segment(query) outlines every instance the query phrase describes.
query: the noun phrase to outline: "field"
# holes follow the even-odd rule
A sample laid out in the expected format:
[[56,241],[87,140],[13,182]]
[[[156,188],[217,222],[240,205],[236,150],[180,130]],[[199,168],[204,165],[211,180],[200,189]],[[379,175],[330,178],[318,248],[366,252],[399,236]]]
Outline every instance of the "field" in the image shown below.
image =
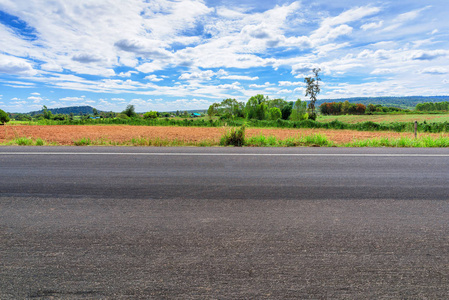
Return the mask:
[[317,121],[322,122],[330,122],[336,120],[340,121],[340,122],[353,124],[357,123],[370,121],[376,123],[381,123],[404,122],[412,122],[416,121],[421,122],[425,121],[428,122],[449,122],[449,114],[386,114],[384,115],[348,115],[326,116],[319,116]]
[[[4,145],[18,139],[41,140],[43,145],[148,145],[148,140],[153,141],[150,145],[168,146],[169,145],[216,146],[227,129],[223,128],[183,127],[132,126],[127,125],[105,126],[54,125],[41,126],[37,125],[8,125],[0,127],[0,144]],[[337,146],[362,140],[388,138],[388,139],[413,138],[413,133],[384,132],[380,131],[373,132],[365,131],[339,130],[313,129],[270,129],[250,128],[245,132],[248,138],[260,136],[273,137],[282,140],[293,138],[321,135]],[[449,134],[420,134],[421,137],[443,138],[449,138]]]

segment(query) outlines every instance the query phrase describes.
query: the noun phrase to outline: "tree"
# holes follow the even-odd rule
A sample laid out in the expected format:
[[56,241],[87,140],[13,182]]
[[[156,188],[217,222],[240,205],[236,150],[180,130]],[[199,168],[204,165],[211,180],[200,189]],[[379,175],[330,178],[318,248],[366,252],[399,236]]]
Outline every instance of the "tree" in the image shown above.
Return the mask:
[[52,113],[50,110],[49,111],[45,105],[43,107],[43,115],[44,119],[48,119],[48,120],[52,119],[53,114]]
[[10,121],[10,119],[7,113],[4,111],[0,109],[0,125],[4,125],[6,123]]
[[348,100],[346,100],[342,105],[342,106],[341,110],[343,114],[348,114],[350,109],[350,105],[351,106]]
[[156,119],[158,117],[158,113],[155,111],[149,111],[151,112],[146,112],[143,116],[144,119]]
[[314,77],[307,77],[303,80],[307,85],[305,97],[310,96],[310,101],[308,107],[311,112],[310,116],[309,117],[314,120],[316,119],[315,106],[316,98],[317,96],[320,92],[319,81],[321,81],[321,79],[319,76],[319,72],[322,70],[319,68],[315,68],[313,69]]
[[282,115],[282,119],[287,120],[288,120],[292,112],[292,110],[294,103],[293,101],[289,101],[291,102],[287,102],[287,104],[281,109]]
[[276,107],[282,110],[284,106],[288,105],[288,102],[283,99],[279,98],[277,99],[269,100],[268,99],[267,104],[270,109],[274,107]]
[[126,108],[122,113],[126,115],[131,118],[134,117],[138,116],[137,115],[135,111],[135,109],[134,105],[129,104]]
[[299,121],[308,119],[307,108],[307,104],[305,101],[301,101],[301,99],[297,99],[292,109],[291,116],[290,114],[290,119],[293,121]]
[[94,116],[98,116],[99,114],[98,110],[95,108],[93,108],[93,114]]
[[207,115],[208,115],[211,120],[212,118],[212,117],[218,113],[218,109],[220,106],[220,104],[216,103],[212,103],[214,104],[210,105],[207,111]]
[[272,120],[276,120],[281,118],[282,117],[282,113],[280,109],[277,107],[272,107],[269,111],[271,121]]
[[252,97],[251,97],[246,104],[245,109],[245,113],[247,118],[250,119],[255,119],[262,120],[266,119],[268,108],[266,104],[267,100],[267,98],[260,94],[257,95]]
[[228,98],[228,99],[223,100],[220,104],[221,109],[232,118],[237,117],[241,117],[245,114],[243,112],[244,107],[244,103],[239,102],[235,99]]

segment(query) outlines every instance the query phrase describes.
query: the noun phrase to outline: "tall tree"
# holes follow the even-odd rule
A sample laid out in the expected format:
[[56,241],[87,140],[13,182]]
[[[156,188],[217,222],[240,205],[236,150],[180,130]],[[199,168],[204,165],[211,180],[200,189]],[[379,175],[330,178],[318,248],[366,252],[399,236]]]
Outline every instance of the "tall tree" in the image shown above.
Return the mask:
[[42,111],[43,109],[43,117],[46,119],[51,119],[52,117],[52,113],[44,104]]
[[126,114],[129,117],[134,117],[138,115],[136,114],[134,105],[129,104],[126,108],[122,113]]
[[290,120],[295,121],[299,121],[304,120],[308,118],[307,112],[307,103],[303,101],[300,100],[302,99],[297,99],[292,109],[291,115],[290,116]]
[[321,81],[321,79],[319,76],[319,72],[322,70],[319,68],[315,68],[313,69],[314,77],[307,77],[303,80],[307,85],[306,93],[305,95],[306,97],[310,96],[310,101],[308,107],[311,112],[310,116],[308,117],[314,120],[316,119],[315,106],[316,98],[320,91],[319,81]]
[[253,96],[247,101],[245,108],[245,112],[247,119],[257,119],[262,120],[266,119],[266,116],[268,112],[268,108],[266,104],[266,103],[268,99],[262,95],[258,94],[259,95]]

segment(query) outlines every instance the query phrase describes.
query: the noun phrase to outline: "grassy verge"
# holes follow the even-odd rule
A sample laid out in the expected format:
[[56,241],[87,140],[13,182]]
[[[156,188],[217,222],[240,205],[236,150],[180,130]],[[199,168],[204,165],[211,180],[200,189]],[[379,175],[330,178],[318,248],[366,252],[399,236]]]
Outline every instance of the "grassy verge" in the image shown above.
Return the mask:
[[26,137],[19,137],[12,140],[5,142],[1,144],[0,145],[9,145],[28,146],[37,146],[52,145],[56,145],[56,143],[49,143],[39,138],[37,139],[33,139]]
[[[251,147],[405,147],[409,148],[414,147],[423,147],[427,148],[444,147],[449,147],[449,138],[443,136],[436,138],[428,137],[423,137],[416,139],[403,137],[399,138],[381,138],[358,140],[348,143],[342,144],[338,144],[331,141],[325,136],[320,134],[313,135],[293,137],[285,139],[280,139],[274,136],[263,136],[263,135],[245,138],[242,146]],[[156,139],[138,137],[122,142],[111,141],[103,139],[93,140],[89,138],[83,138],[79,140],[74,140],[72,145],[81,146],[142,146],[165,147],[179,147],[183,146],[206,147],[223,146],[222,142],[218,142],[211,140],[194,141],[174,140],[155,138]],[[25,137],[20,137],[0,144],[3,145],[33,146],[56,146],[61,144],[53,142],[48,142],[41,139],[33,139]]]

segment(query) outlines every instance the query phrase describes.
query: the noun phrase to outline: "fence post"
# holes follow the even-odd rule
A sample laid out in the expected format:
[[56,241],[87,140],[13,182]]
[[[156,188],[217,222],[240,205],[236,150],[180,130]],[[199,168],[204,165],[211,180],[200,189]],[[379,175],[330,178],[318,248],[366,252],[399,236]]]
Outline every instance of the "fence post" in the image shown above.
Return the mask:
[[414,124],[414,131],[415,139],[417,139],[417,121],[415,121]]

